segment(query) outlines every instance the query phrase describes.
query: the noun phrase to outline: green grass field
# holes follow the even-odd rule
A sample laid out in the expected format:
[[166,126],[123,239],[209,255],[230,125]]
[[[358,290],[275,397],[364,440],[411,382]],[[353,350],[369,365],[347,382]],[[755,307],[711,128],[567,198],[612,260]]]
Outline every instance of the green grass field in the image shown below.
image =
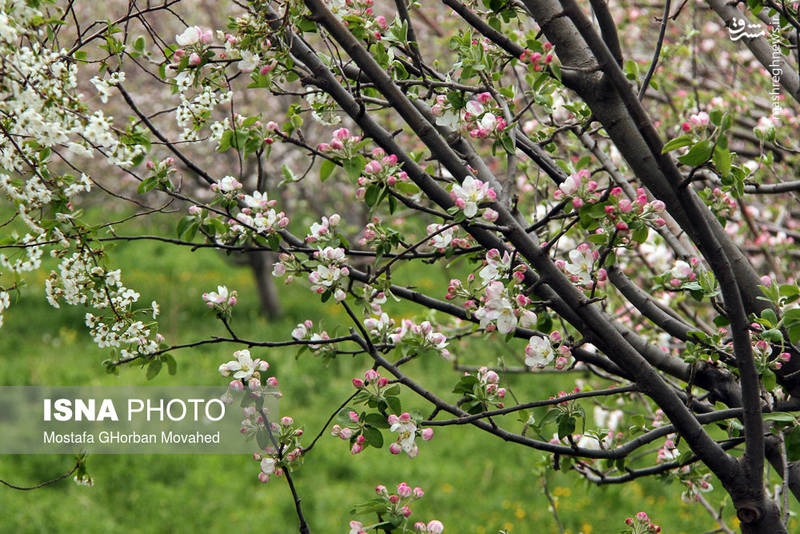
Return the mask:
[[[296,532],[296,520],[288,489],[281,478],[264,485],[257,482],[258,465],[248,456],[181,455],[90,456],[88,465],[96,483],[93,488],[79,487],[69,479],[37,491],[19,492],[0,486],[0,532],[43,533],[215,532],[270,533]],[[346,443],[326,435],[295,475],[313,533],[347,532],[350,505],[369,500],[376,484],[392,486],[402,481],[422,487],[427,495],[414,506],[414,518],[443,520],[447,533],[559,533],[537,474],[543,455],[466,427],[437,429],[435,439],[422,445],[416,460],[370,448],[358,456],[350,456]],[[287,339],[293,325],[305,318],[321,321],[331,335],[349,327],[334,304],[322,304],[300,283],[280,290],[286,318],[270,323],[259,316],[249,270],[235,266],[214,251],[180,249],[153,242],[137,242],[119,246],[111,252],[114,263],[122,268],[125,285],[142,292],[142,303],[157,299],[162,309],[161,330],[173,344],[225,333],[199,296],[222,282],[240,293],[233,323],[240,336],[256,339]],[[0,336],[0,385],[146,384],[144,371],[136,366],[124,368],[119,376],[107,375],[99,363],[108,356],[94,346],[83,324],[84,309],[53,309],[45,302],[42,282],[48,271],[42,269],[8,312]],[[550,473],[548,485],[567,533],[619,533],[625,517],[643,509],[669,534],[710,532],[717,527],[700,505],[690,506],[679,501],[679,487],[651,479],[624,486],[593,488],[580,481],[576,474]],[[341,358],[326,366],[308,353],[295,360],[295,350],[254,350],[254,356],[267,358],[282,387],[281,413],[305,424],[306,436],[315,436],[332,409],[353,391],[349,379],[370,366],[363,356]],[[236,347],[214,345],[175,353],[180,366],[176,377],[163,373],[153,381],[158,384],[215,385],[225,383],[216,370]],[[0,456],[0,478],[22,485],[44,481],[71,467],[71,457],[33,456]],[[410,363],[406,371],[454,401],[450,391],[458,376],[444,360],[423,360]],[[511,386],[520,397],[549,396],[573,383],[575,376],[512,377]],[[475,355],[474,361],[494,362],[499,343],[486,343],[486,353]],[[396,316],[425,312],[408,304],[395,307]],[[172,223],[148,229],[170,235]],[[736,526],[729,503],[724,512],[730,526]],[[418,286],[433,285],[434,279],[416,279]],[[410,397],[403,397],[408,406],[424,406]],[[724,493],[716,489],[710,500],[717,503]]]

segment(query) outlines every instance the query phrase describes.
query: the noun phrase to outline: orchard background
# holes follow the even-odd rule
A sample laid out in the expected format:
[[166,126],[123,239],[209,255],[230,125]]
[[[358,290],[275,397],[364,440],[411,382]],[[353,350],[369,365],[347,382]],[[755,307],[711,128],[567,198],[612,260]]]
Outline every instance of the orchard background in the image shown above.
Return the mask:
[[2,384],[226,384],[260,396],[267,386],[281,385],[281,420],[245,409],[243,428],[254,444],[254,457],[105,456],[69,458],[0,457],[2,528],[11,531],[157,531],[443,532],[792,532],[800,484],[798,249],[797,115],[800,18],[797,4],[752,0],[746,3],[543,0],[421,3],[356,0],[265,2],[56,2],[0,0],[0,351]]

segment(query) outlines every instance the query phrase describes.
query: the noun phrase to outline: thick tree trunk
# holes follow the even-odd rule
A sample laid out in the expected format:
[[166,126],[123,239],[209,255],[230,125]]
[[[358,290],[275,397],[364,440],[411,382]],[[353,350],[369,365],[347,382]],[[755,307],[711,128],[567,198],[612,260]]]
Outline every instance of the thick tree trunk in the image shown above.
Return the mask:
[[271,273],[273,266],[273,257],[272,253],[266,252],[255,252],[247,255],[248,261],[254,276],[256,283],[258,295],[261,307],[261,313],[270,319],[275,319],[281,316],[282,313],[279,296]]
[[737,515],[740,521],[740,527],[742,534],[788,534],[787,528],[783,525],[780,511],[777,505],[769,499],[765,499],[761,506],[757,507],[744,506],[737,509]]

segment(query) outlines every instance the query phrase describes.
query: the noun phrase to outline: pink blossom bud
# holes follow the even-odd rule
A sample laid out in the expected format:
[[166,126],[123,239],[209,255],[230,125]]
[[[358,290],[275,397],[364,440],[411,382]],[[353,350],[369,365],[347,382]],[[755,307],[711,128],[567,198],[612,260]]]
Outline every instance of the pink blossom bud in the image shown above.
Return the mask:
[[436,520],[432,520],[427,524],[427,529],[428,533],[433,534],[441,534],[444,530],[444,525],[440,521]]
[[348,417],[352,423],[358,423],[359,421],[359,416],[357,412],[353,411],[349,411],[348,413]]
[[192,53],[189,58],[189,62],[188,60],[189,65],[195,66],[199,65],[202,62],[202,58],[196,53]]
[[258,477],[259,481],[262,483],[267,483],[269,480],[269,475],[263,472],[259,472]]
[[382,485],[378,485],[375,489],[376,493],[380,495],[384,495],[387,493],[387,489],[386,487]]
[[333,134],[336,139],[342,140],[346,140],[351,137],[350,136],[350,131],[346,128],[339,128],[333,132]]
[[432,428],[426,428],[421,431],[421,436],[424,441],[428,441],[432,439],[434,434],[434,429]]
[[243,383],[239,380],[234,380],[229,383],[229,388],[234,391],[238,392],[243,391],[244,387]]
[[407,518],[408,517],[412,514],[412,513],[409,507],[407,506],[403,506],[400,511],[403,516]]
[[358,378],[354,378],[352,381],[353,385],[357,388],[363,388],[364,386],[364,382],[362,379]]
[[369,369],[364,373],[364,377],[366,382],[372,382],[378,379],[380,375],[377,371],[373,369]]
[[489,222],[494,222],[498,219],[499,215],[500,214],[496,211],[490,208],[486,208],[483,213],[483,218]]
[[384,377],[380,377],[377,382],[378,387],[381,388],[386,387],[386,384],[387,386],[389,382],[388,378]]
[[397,443],[392,443],[389,448],[390,453],[394,455],[399,455],[402,451],[402,450],[401,446]]
[[357,454],[363,451],[363,445],[358,443],[354,443],[351,448],[351,454]]

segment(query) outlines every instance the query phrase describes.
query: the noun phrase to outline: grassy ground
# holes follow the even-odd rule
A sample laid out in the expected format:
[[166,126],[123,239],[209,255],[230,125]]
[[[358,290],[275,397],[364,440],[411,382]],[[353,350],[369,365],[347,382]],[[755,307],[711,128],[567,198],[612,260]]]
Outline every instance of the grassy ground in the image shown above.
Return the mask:
[[[201,455],[109,455],[91,457],[88,464],[97,484],[92,488],[78,487],[69,480],[34,492],[16,492],[0,486],[0,532],[117,533],[140,532],[294,532],[297,523],[284,481],[276,479],[264,486],[256,480],[257,465],[250,457]],[[344,442],[325,437],[295,475],[306,513],[314,533],[346,532],[350,505],[370,499],[375,484],[394,485],[402,481],[425,488],[427,496],[415,505],[413,517],[442,519],[449,533],[559,533],[536,474],[542,455],[468,428],[439,429],[435,438],[421,446],[420,456],[413,460],[373,449],[351,458]],[[300,284],[281,291],[286,318],[272,324],[259,317],[250,274],[211,251],[178,250],[152,241],[119,246],[112,254],[126,284],[142,292],[143,302],[158,299],[162,309],[162,331],[171,342],[187,342],[223,332],[198,295],[222,282],[239,291],[241,297],[233,322],[241,336],[264,339],[285,339],[295,323],[308,317],[322,322],[333,336],[341,317],[335,305],[322,305]],[[124,368],[119,377],[107,375],[99,364],[106,356],[92,344],[83,325],[83,309],[54,310],[43,300],[42,277],[23,291],[24,298],[9,310],[0,337],[0,385],[45,384],[146,384],[144,372],[136,367]],[[681,503],[678,488],[649,479],[622,487],[589,487],[570,474],[556,473],[547,480],[566,533],[618,533],[625,517],[643,509],[670,534],[711,531],[716,527],[702,508]],[[253,352],[268,359],[283,388],[281,412],[305,424],[307,434],[315,434],[332,410],[353,390],[349,379],[369,367],[362,357],[343,358],[326,366],[307,353],[296,361],[289,349]],[[176,353],[180,370],[175,378],[162,373],[154,382],[195,385],[222,384],[216,368],[235,348],[213,346]],[[55,456],[0,456],[0,477],[23,485],[45,480],[69,467],[71,458]],[[444,393],[451,390],[456,378],[446,362],[429,360],[410,363],[408,373]],[[550,376],[514,378],[511,385],[522,396],[553,394],[575,379]],[[500,345],[489,343],[476,361],[492,362]],[[733,513],[729,504],[724,511],[730,526]],[[401,313],[410,314],[422,311],[402,306]],[[433,284],[432,280],[416,279],[418,286]],[[715,490],[712,503],[723,496]]]

